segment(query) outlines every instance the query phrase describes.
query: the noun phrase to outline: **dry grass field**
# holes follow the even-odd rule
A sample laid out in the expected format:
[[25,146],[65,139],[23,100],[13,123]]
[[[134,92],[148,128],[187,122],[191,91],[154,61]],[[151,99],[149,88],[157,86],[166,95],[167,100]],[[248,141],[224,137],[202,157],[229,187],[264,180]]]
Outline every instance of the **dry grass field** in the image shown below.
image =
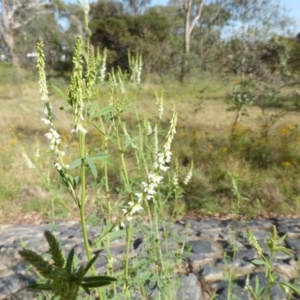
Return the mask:
[[[262,137],[263,117],[260,107],[252,106],[247,108],[249,116],[244,116],[236,128],[235,139],[230,136],[236,112],[227,111],[229,104],[225,101],[231,85],[210,77],[209,79],[190,82],[183,86],[176,82],[167,82],[163,84],[145,83],[138,89],[128,89],[128,101],[132,102],[130,110],[123,115],[133,136],[136,131],[136,118],[155,120],[157,115],[156,94],[161,95],[162,91],[164,100],[163,127],[169,120],[174,105],[178,113],[177,133],[174,142],[173,153],[179,164],[180,168],[185,169],[190,162],[194,162],[194,175],[179,203],[183,214],[210,216],[222,216],[235,214],[236,202],[239,201],[238,214],[244,216],[270,216],[274,214],[298,214],[299,208],[300,176],[299,172],[300,152],[299,112],[295,109],[287,114],[272,126],[268,139]],[[2,174],[0,184],[0,222],[39,222],[50,217],[49,212],[53,208],[57,216],[63,218],[73,218],[75,207],[62,187],[55,170],[45,135],[47,129],[41,121],[43,114],[43,104],[40,99],[37,80],[28,77],[15,83],[15,74],[8,76],[0,75],[0,149]],[[77,155],[77,143],[71,133],[72,123],[70,114],[66,111],[58,109],[65,104],[52,89],[50,98],[55,114],[55,125],[62,138],[62,146],[71,158],[75,159]],[[101,188],[95,189],[90,188],[88,196],[88,211],[93,217],[95,202],[101,202],[103,192]],[[102,137],[91,126],[87,139],[91,149],[102,146]],[[105,106],[108,100],[107,87],[103,87],[97,100]],[[54,83],[67,93],[67,85],[61,80],[57,79]],[[280,108],[267,108],[267,115],[277,114]],[[26,155],[35,165],[36,169],[30,169],[26,163]],[[283,95],[293,94],[292,89],[284,91]],[[114,176],[116,187],[118,183],[117,170]]]

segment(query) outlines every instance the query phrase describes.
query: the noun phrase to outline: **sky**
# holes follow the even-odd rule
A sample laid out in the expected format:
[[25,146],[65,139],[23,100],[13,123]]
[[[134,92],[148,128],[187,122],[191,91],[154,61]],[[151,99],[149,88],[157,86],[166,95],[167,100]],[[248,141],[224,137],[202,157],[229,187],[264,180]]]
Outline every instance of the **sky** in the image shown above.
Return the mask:
[[[296,33],[300,32],[300,0],[280,0],[280,2],[281,6],[285,8],[286,11],[288,16],[295,22],[295,27],[294,29]],[[151,5],[165,5],[170,1],[168,0],[152,0],[151,3]]]
[[[288,15],[295,22],[296,28],[296,32],[300,32],[300,0],[276,0],[279,1],[282,7],[284,7]],[[151,6],[154,5],[165,5],[170,1],[168,0],[150,0]],[[67,0],[67,2],[76,2],[76,0]],[[98,0],[89,0],[90,2],[94,2]]]
[[[300,31],[300,0],[281,0],[281,4],[286,8],[290,17],[296,22],[297,30],[299,33]],[[154,0],[156,1],[158,0]]]

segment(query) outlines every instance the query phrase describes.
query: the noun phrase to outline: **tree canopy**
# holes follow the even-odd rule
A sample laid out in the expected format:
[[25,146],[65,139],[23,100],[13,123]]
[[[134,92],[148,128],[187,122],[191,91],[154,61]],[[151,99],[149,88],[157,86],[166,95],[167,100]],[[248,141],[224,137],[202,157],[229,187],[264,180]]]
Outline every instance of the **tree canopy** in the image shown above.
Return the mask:
[[[101,51],[107,48],[109,68],[121,67],[124,71],[128,70],[128,55],[142,54],[144,75],[157,74],[161,76],[171,76],[182,80],[203,72],[239,74],[252,72],[264,64],[271,70],[276,70],[282,52],[288,55],[287,64],[294,73],[299,73],[300,34],[293,36],[283,34],[284,26],[288,25],[288,20],[275,0],[256,0],[250,1],[242,0],[174,0],[165,6],[150,6],[149,0],[108,1],[100,0],[90,5],[89,24],[92,45]],[[35,52],[35,44],[40,36],[45,40],[47,67],[65,74],[71,67],[72,49],[77,35],[84,34],[84,17],[82,8],[77,5],[59,0],[20,0],[16,1],[0,0],[1,13],[0,24],[0,50],[1,58],[28,67],[32,66],[33,60],[28,54]],[[280,43],[274,43],[274,33],[283,35]]]

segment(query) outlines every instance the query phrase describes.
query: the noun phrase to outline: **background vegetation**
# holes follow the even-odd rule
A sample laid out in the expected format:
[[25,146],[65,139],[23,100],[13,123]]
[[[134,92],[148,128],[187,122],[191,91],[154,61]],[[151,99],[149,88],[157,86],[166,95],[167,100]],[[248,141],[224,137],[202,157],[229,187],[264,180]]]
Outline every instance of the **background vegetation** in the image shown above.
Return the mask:
[[[132,136],[138,135],[137,116],[144,115],[150,122],[157,119],[157,98],[164,98],[165,116],[169,116],[174,103],[179,113],[178,125],[173,150],[175,159],[172,163],[179,174],[186,174],[192,161],[194,166],[192,179],[178,199],[174,193],[169,198],[169,213],[173,212],[176,198],[176,218],[185,215],[221,215],[240,214],[248,216],[280,214],[291,214],[298,212],[300,184],[299,178],[299,146],[300,140],[298,108],[299,94],[300,44],[295,35],[288,34],[291,23],[276,2],[260,0],[252,1],[221,0],[215,1],[174,1],[165,6],[150,6],[144,1],[99,1],[91,5],[89,13],[90,30],[86,32],[83,14],[78,6],[57,1],[34,3],[29,1],[11,6],[2,0],[1,11],[11,11],[16,17],[8,22],[2,13],[1,50],[3,60],[0,69],[1,109],[0,114],[1,144],[0,151],[3,174],[0,184],[0,206],[2,219],[13,217],[16,221],[16,211],[24,217],[24,212],[30,213],[30,218],[50,218],[51,198],[55,204],[56,215],[72,218],[74,208],[57,178],[55,169],[46,172],[53,163],[50,153],[48,160],[39,160],[40,153],[48,154],[48,146],[45,140],[46,129],[40,121],[43,113],[39,98],[36,71],[35,46],[39,36],[44,38],[46,66],[49,75],[48,82],[54,84],[67,93],[70,72],[72,68],[72,50],[77,34],[90,34],[91,42],[101,53],[107,52],[107,69],[111,71],[120,68],[124,74],[129,74],[130,66],[129,54],[143,56],[142,85],[127,90],[128,99],[133,100],[137,115],[123,114]],[[50,89],[56,122],[66,151],[75,159],[78,155],[76,141],[71,133],[69,112],[58,109],[64,104],[55,91]],[[90,190],[87,210],[91,222],[101,216],[91,207],[104,205],[105,194],[101,177],[102,168],[100,164],[98,179],[88,178]],[[112,192],[117,202],[120,182],[117,160],[111,162],[116,173],[110,177]],[[90,148],[103,148],[103,139],[97,131],[92,131],[87,140]],[[110,99],[108,79],[99,92],[98,99],[105,107]],[[29,169],[25,162],[27,156],[35,163],[36,169]],[[159,122],[167,128],[169,119],[164,118]],[[13,38],[13,44],[4,38],[5,34]],[[134,151],[131,160],[134,167]],[[22,25],[18,29],[14,22]]]

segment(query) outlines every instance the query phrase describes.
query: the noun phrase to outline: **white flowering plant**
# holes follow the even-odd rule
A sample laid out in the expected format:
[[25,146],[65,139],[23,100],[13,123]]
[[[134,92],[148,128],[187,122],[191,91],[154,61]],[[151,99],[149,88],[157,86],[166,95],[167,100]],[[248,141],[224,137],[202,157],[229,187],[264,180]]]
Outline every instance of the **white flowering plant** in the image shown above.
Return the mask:
[[[118,272],[118,281],[111,280],[112,288],[102,286],[96,290],[100,299],[104,299],[111,293],[117,293],[118,287],[122,286],[122,299],[131,299],[136,286],[140,287],[141,292],[145,297],[149,291],[142,287],[151,278],[170,278],[157,283],[161,288],[162,295],[172,294],[174,289],[170,288],[174,265],[169,264],[157,243],[161,238],[159,231],[160,226],[166,226],[160,222],[164,219],[168,201],[176,184],[170,181],[172,170],[172,154],[171,145],[176,133],[177,113],[174,107],[170,123],[170,127],[166,133],[160,129],[163,109],[163,92],[159,98],[157,122],[154,122],[147,118],[137,119],[137,132],[130,132],[126,123],[122,117],[124,113],[129,111],[130,104],[126,88],[127,82],[133,82],[135,90],[140,80],[141,58],[130,57],[130,66],[135,69],[130,77],[119,70],[106,75],[105,68],[106,51],[101,55],[91,47],[86,50],[83,39],[78,37],[75,47],[73,61],[74,66],[67,95],[56,86],[52,85],[53,90],[66,102],[65,107],[70,111],[74,122],[71,134],[78,139],[79,157],[69,161],[68,148],[62,147],[62,139],[55,127],[53,109],[50,101],[45,72],[45,67],[42,40],[38,44],[38,58],[37,63],[39,74],[39,83],[42,100],[44,104],[44,116],[41,121],[47,126],[48,130],[45,136],[49,143],[49,150],[52,154],[53,160],[53,166],[59,174],[62,183],[67,189],[79,211],[85,248],[87,255],[88,261],[93,261],[92,253],[97,249],[105,249],[107,253],[108,265],[107,275],[115,279],[114,267],[115,259],[110,253],[109,246],[116,236],[126,238],[126,255],[124,259],[124,272],[121,276]],[[105,190],[107,211],[103,213],[106,217],[105,225],[98,239],[91,246],[88,241],[85,209],[86,205],[86,196],[87,174],[88,170],[95,180],[99,182],[98,187]],[[136,234],[131,222],[138,223],[145,218],[146,213],[150,226],[156,228],[153,234],[140,225],[136,227],[150,235],[144,239],[149,243],[147,247],[149,255],[148,263],[160,264],[161,268],[154,271],[155,277],[149,273],[150,277],[144,278],[144,283],[139,279],[131,276],[140,272],[140,262],[130,262],[131,239]],[[118,191],[120,201],[113,202],[111,198],[112,188],[109,180],[113,165],[119,172],[121,186]],[[97,130],[101,136],[101,145],[97,151],[88,148],[86,140],[92,128]],[[99,89],[108,87],[108,104],[102,108],[96,97],[99,93]],[[132,176],[133,172],[128,171],[128,161],[131,157],[135,160],[137,171],[136,175]],[[29,168],[35,169],[36,165],[24,151],[23,156],[25,162]],[[110,158],[113,147],[118,150],[117,165]],[[101,278],[93,264],[90,265],[91,275],[99,279],[100,284]],[[181,264],[177,250],[175,259],[172,253],[168,253],[170,261]],[[187,185],[192,173],[192,167],[183,182]],[[77,176],[73,176],[77,168],[80,169]],[[176,196],[174,206],[177,206]],[[165,143],[160,146],[162,139]],[[52,213],[54,220],[54,207]],[[82,65],[87,65],[85,70]]]
[[[163,221],[166,215],[167,203],[178,184],[170,180],[172,172],[172,142],[176,133],[177,113],[174,107],[167,133],[160,129],[163,113],[163,93],[157,94],[158,116],[157,121],[151,121],[150,117],[140,118],[136,112],[136,131],[129,127],[123,115],[129,111],[133,101],[129,100],[127,89],[128,85],[136,90],[141,81],[142,59],[139,55],[135,57],[129,54],[130,75],[119,70],[106,73],[106,50],[101,54],[82,38],[78,37],[74,48],[73,65],[68,92],[65,93],[55,85],[51,86],[59,97],[65,101],[64,108],[71,112],[73,123],[71,133],[78,142],[79,157],[70,161],[68,151],[61,147],[61,137],[54,124],[54,113],[50,101],[45,71],[45,66],[42,40],[37,44],[38,54],[37,64],[41,97],[44,104],[44,116],[42,120],[49,130],[45,135],[49,142],[49,148],[53,156],[53,165],[78,209],[80,218],[85,249],[88,261],[94,262],[92,253],[106,249],[108,264],[106,275],[110,278],[118,278],[117,282],[110,280],[111,286],[98,288],[95,282],[99,299],[103,300],[113,293],[121,295],[122,299],[131,299],[138,287],[143,297],[149,297],[149,292],[145,287],[146,283],[155,280],[157,285],[161,287],[162,299],[173,298],[175,280],[171,280],[174,270],[174,262],[181,264],[180,253],[182,246],[173,253],[168,253],[168,258],[163,257],[160,241],[169,237]],[[108,210],[98,213],[106,217],[102,223],[102,230],[98,238],[91,245],[88,239],[86,219],[86,202],[88,181],[91,176],[96,184],[94,188],[104,190],[105,195],[100,204]],[[131,242],[138,227],[145,232],[149,257],[141,270],[141,262],[130,261]],[[126,240],[126,254],[124,258],[124,272],[114,273],[114,259],[110,252],[110,243],[121,236]],[[100,145],[96,149],[88,149],[87,140],[92,130],[96,130],[101,137]],[[115,187],[110,184],[111,173],[118,174],[119,187]],[[151,233],[141,225],[145,219],[156,229]],[[91,275],[101,282],[99,274],[93,264],[90,264]],[[181,185],[187,185],[192,175],[192,165]],[[105,106],[100,96],[103,90],[107,91],[108,101]],[[34,168],[34,164],[24,152],[24,158],[29,168]],[[160,265],[149,274],[148,270],[149,264]],[[144,276],[142,280],[134,275],[145,271],[149,276]],[[135,162],[136,171],[132,171],[130,160]],[[117,201],[112,199],[112,195],[116,190],[118,194]],[[163,237],[159,232],[161,225],[165,228]],[[175,196],[174,208],[176,209],[177,201]],[[140,225],[134,228],[133,222]],[[159,278],[165,278],[160,283]]]

